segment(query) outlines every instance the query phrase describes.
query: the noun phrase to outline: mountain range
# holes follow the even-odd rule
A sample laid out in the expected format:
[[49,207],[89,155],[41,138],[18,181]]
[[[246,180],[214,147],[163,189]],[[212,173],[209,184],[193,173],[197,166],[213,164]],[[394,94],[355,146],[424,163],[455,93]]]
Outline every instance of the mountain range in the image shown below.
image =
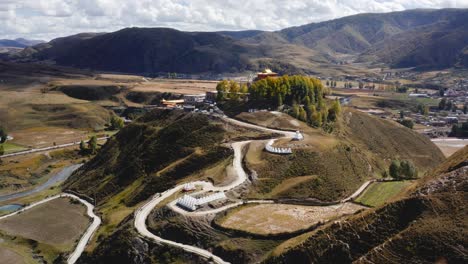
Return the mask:
[[20,48],[25,48],[31,46],[37,45],[38,44],[43,43],[46,41],[38,40],[31,40],[23,38],[17,38],[13,40],[7,39],[0,39],[0,47]]
[[8,58],[17,61],[47,61],[63,65],[96,70],[147,74],[165,72],[194,73],[212,73],[241,72],[247,70],[258,70],[268,66],[281,73],[316,73],[327,67],[332,68],[342,64],[362,63],[402,68],[430,69],[456,67],[468,67],[468,9],[441,9],[435,10],[418,9],[380,14],[360,14],[323,22],[288,28],[272,32],[256,30],[208,32],[185,32],[167,28],[127,28],[111,33],[86,33],[55,39],[49,42],[26,48],[21,52]]

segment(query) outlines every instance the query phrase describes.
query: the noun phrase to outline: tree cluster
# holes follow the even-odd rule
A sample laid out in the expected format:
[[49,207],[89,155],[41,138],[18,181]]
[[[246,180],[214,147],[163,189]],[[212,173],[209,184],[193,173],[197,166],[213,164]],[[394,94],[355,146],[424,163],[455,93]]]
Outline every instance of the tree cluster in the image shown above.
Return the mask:
[[351,89],[353,86],[354,85],[350,82],[345,82],[344,84],[344,88],[346,88]]
[[327,86],[335,88],[333,87],[336,87],[337,83],[336,85],[336,81],[328,81],[327,79],[326,84]]
[[450,134],[450,136],[454,137],[458,137],[467,138],[468,136],[468,122],[463,122],[465,123],[458,124],[454,124],[452,127]]
[[322,127],[328,123],[336,120],[341,110],[340,102],[337,99],[328,106],[324,98],[329,92],[318,79],[302,76],[284,76],[277,78],[267,78],[256,82],[251,85],[249,89],[250,97],[251,101],[267,102],[270,105],[278,107],[285,105],[291,106],[290,115],[315,127]]
[[110,119],[110,124],[109,129],[112,130],[118,130],[124,127],[124,122],[122,118],[116,116],[112,116],[111,121]]
[[220,101],[229,99],[234,100],[242,99],[246,97],[248,94],[248,88],[246,84],[241,84],[240,86],[237,82],[230,80],[231,81],[225,80],[223,80],[217,84],[216,91],[217,89],[217,100]]
[[83,141],[80,142],[80,154],[85,155],[92,154],[96,154],[98,149],[97,138],[96,136],[92,136],[89,140],[87,144]]
[[444,110],[451,111],[455,112],[457,110],[457,106],[450,100],[445,99],[447,98],[442,98],[440,101],[438,106],[439,110]]
[[414,122],[413,121],[409,119],[403,119],[405,118],[398,120],[398,124],[399,123],[408,128],[413,129],[414,125]]
[[389,167],[389,173],[391,177],[401,180],[402,179],[412,179],[417,177],[418,175],[417,169],[414,164],[410,161],[406,160],[401,161],[397,160],[393,160]]

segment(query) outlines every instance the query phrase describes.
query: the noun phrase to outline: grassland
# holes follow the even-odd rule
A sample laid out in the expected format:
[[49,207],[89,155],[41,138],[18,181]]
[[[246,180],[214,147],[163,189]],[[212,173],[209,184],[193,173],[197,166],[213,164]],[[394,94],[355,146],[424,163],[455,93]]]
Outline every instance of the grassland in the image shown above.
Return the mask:
[[256,234],[267,235],[271,234],[288,233],[308,228],[320,222],[338,218],[344,215],[351,214],[364,207],[350,203],[345,203],[332,206],[308,206],[281,204],[264,204],[243,206],[230,211],[221,219],[216,222],[222,226],[229,229],[234,229]]
[[72,203],[70,199],[65,199],[59,198],[33,208],[17,215],[0,220],[0,229],[8,234],[20,236],[55,246],[59,249],[67,251],[73,248],[75,241],[80,237],[82,233],[87,227],[89,223],[89,219],[86,215],[85,207],[80,204]]
[[410,181],[393,181],[391,182],[376,182],[371,184],[356,200],[356,202],[363,204],[367,206],[376,207],[383,205],[385,203],[390,201],[395,198],[400,194],[406,189],[414,183]]
[[2,247],[0,245],[0,259],[1,259],[3,264],[22,264],[26,263],[23,259],[23,257],[19,254],[13,250],[9,249],[10,248]]
[[17,144],[13,143],[7,141],[6,143],[0,144],[2,146],[3,146],[5,154],[7,154],[22,151],[29,149],[25,147]]
[[30,259],[32,254],[40,256],[48,262],[52,262],[57,258],[59,254],[70,252],[75,246],[76,242],[81,236],[89,224],[89,220],[86,214],[86,208],[80,204],[73,201],[68,198],[59,198],[38,206],[16,215],[0,220],[0,236],[7,246],[20,253],[26,259]]

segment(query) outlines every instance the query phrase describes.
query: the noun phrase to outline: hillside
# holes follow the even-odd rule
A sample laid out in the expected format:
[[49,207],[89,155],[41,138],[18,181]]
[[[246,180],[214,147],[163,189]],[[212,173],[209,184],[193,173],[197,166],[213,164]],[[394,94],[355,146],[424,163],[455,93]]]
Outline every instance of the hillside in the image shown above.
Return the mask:
[[465,247],[468,235],[466,217],[467,213],[466,206],[467,175],[468,146],[451,157],[432,172],[428,173],[425,179],[421,180],[418,187],[399,200],[376,209],[353,216],[344,221],[337,222],[287,241],[275,249],[265,263],[399,263],[403,262],[418,263],[465,263],[467,254]]
[[[218,162],[227,158],[231,155],[231,150],[222,144],[229,139],[234,139],[241,136],[245,138],[267,135],[254,132],[250,133],[244,129],[227,126],[218,119],[214,119],[202,114],[186,113],[182,111],[160,110],[154,110],[123,129],[103,147],[96,157],[89,161],[67,180],[64,188],[94,198],[98,204],[103,204],[114,198],[119,193],[124,195],[120,201],[128,206],[132,206],[145,199],[157,192],[161,192],[173,186],[178,182],[189,176]],[[230,127],[229,131],[224,129]]]
[[9,59],[17,61],[45,61],[63,65],[96,70],[148,74],[167,72],[192,73],[219,73],[253,71],[268,67],[281,73],[295,73],[340,72],[359,71],[350,65],[344,69],[335,66],[343,61],[353,61],[371,63],[382,62],[394,67],[440,68],[457,66],[465,68],[468,33],[467,17],[468,13],[467,9],[442,9],[438,10],[411,10],[379,14],[362,14],[270,32],[256,30],[208,32],[186,32],[165,28],[128,28],[110,33],[86,33],[60,38],[28,48],[17,54],[12,54]]
[[[405,127],[351,109],[345,108],[342,119],[335,125],[335,131],[330,135],[315,129],[309,128],[296,121],[296,129],[301,129],[305,136],[305,140],[293,144],[299,147],[291,156],[281,156],[267,153],[262,151],[262,146],[258,144],[251,144],[246,155],[246,165],[249,170],[255,172],[257,178],[246,196],[257,198],[301,199],[306,198],[312,201],[323,201],[327,202],[339,200],[354,192],[363,182],[371,178],[380,177],[387,170],[390,163],[393,159],[410,160],[419,168],[421,173],[432,168],[444,160],[444,156],[436,146],[425,137]],[[292,124],[275,116],[276,123],[269,123],[270,118],[265,117],[266,113],[257,112],[258,120],[254,119],[252,114],[242,114],[237,117],[251,122],[289,129],[294,129]]]

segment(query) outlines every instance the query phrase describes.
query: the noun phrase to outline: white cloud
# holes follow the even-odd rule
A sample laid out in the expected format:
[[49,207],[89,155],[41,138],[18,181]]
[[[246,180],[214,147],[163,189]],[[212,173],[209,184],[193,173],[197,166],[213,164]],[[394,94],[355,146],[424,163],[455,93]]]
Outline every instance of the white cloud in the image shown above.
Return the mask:
[[171,27],[183,30],[193,31],[254,29],[273,30],[336,18],[364,12],[386,12],[417,8],[442,8],[446,7],[463,8],[468,8],[468,0],[288,0],[177,0],[27,0],[0,0],[0,38],[22,37],[48,39],[83,32],[94,32],[113,31],[125,27],[135,26],[146,27]]

